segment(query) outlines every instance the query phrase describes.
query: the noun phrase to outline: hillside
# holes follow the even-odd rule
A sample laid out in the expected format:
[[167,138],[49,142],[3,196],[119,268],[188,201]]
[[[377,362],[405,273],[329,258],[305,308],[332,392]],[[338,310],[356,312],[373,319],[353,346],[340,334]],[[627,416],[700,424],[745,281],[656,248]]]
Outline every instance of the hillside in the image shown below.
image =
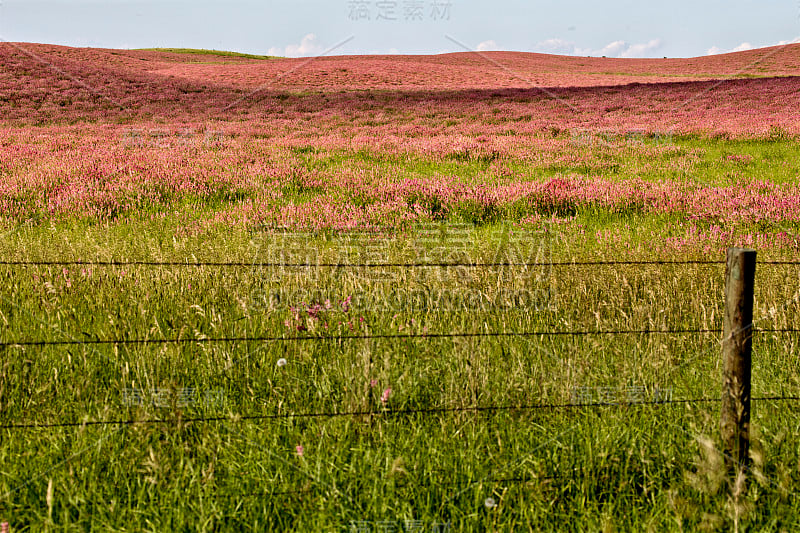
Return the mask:
[[800,74],[800,44],[685,59],[626,59],[564,56],[517,52],[467,52],[437,55],[337,56],[314,58],[276,58],[268,61],[209,53],[179,53],[149,50],[121,50],[80,48],[22,43],[2,43],[3,66],[22,54],[18,46],[57,66],[67,66],[73,62],[110,69],[121,75],[127,74],[172,76],[194,82],[242,89],[255,88],[269,80],[276,86],[309,89],[323,86],[327,89],[405,88],[450,89],[514,88],[535,85],[550,87],[582,87],[736,78],[791,76]]
[[332,115],[345,119],[355,110],[371,110],[391,105],[401,112],[408,106],[430,105],[435,113],[446,110],[461,116],[490,113],[513,120],[531,121],[540,128],[558,122],[560,127],[616,128],[621,127],[757,134],[776,128],[798,132],[797,108],[800,103],[800,44],[714,56],[683,59],[620,59],[571,57],[517,52],[459,53],[430,56],[341,56],[306,59],[255,59],[159,51],[76,48],[42,44],[0,43],[0,113],[5,121],[28,123],[123,120],[159,117],[186,120],[272,117],[276,110],[326,120]]

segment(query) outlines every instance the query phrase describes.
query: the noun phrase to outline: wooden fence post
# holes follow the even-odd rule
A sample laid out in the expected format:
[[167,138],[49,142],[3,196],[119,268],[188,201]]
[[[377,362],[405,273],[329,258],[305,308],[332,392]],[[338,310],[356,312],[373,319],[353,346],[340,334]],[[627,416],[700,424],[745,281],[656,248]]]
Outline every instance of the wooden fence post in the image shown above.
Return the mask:
[[733,476],[734,483],[738,473],[749,465],[749,444],[751,385],[751,351],[752,345],[754,286],[756,262],[756,251],[742,248],[730,248],[727,252],[727,259],[725,281],[725,304],[722,348],[723,356],[723,380],[721,426],[721,432],[725,462],[728,474]]

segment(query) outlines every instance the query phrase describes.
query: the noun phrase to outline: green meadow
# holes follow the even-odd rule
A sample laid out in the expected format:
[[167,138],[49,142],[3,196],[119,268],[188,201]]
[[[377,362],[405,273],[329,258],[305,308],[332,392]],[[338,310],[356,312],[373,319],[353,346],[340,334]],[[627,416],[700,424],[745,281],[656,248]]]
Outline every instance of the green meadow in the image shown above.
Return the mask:
[[[183,231],[193,216],[202,221],[215,208],[176,203],[160,217],[130,215],[111,222],[38,218],[5,227],[0,242],[3,262],[80,262],[84,264],[4,264],[0,266],[0,517],[16,531],[613,531],[792,531],[800,527],[800,425],[795,402],[759,398],[800,396],[796,332],[758,332],[754,337],[752,466],[746,491],[733,498],[722,473],[719,429],[724,251],[741,233],[796,231],[796,224],[740,223],[731,239],[673,250],[665,240],[685,236],[686,215],[581,207],[539,224],[524,225],[511,210],[489,220],[469,219],[456,211],[433,223],[339,231],[212,225],[197,233]],[[599,139],[575,149],[587,151],[584,167],[526,167],[526,161],[504,161],[510,169],[547,178],[584,171],[656,181],[690,176],[718,186],[741,180],[793,183],[798,171],[796,142],[782,138],[748,141],[687,137],[674,139],[676,150],[658,157],[691,159],[691,165],[652,164],[638,151],[598,148]],[[800,312],[799,266],[759,264],[756,276],[755,326],[759,329],[797,329]],[[301,154],[314,169],[387,164],[411,176],[443,171],[463,177],[480,176],[489,162],[398,158],[378,161],[367,153]],[[760,252],[759,260],[798,260],[797,249],[775,248]],[[714,264],[613,264],[635,261],[713,260]],[[295,191],[297,198],[310,198],[319,192]]]

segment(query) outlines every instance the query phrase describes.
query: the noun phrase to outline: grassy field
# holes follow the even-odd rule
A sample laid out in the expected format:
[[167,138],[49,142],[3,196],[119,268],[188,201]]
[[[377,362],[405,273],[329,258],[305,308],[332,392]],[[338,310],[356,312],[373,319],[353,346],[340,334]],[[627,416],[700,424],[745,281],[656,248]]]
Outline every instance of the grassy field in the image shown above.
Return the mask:
[[[751,530],[790,530],[797,526],[796,488],[800,482],[797,416],[786,404],[758,401],[754,404],[755,464],[750,492],[734,505],[719,477],[718,402],[649,404],[639,402],[720,397],[719,334],[545,336],[471,338],[329,339],[338,336],[458,333],[720,328],[723,265],[434,268],[322,268],[268,267],[270,263],[452,262],[614,260],[615,252],[584,237],[598,229],[620,229],[633,250],[626,256],[649,258],[648,231],[669,229],[675,220],[641,214],[616,215],[596,209],[575,214],[574,223],[531,228],[502,221],[482,226],[446,221],[396,231],[310,232],[253,228],[179,237],[180,217],[100,225],[84,222],[22,224],[3,235],[3,256],[11,259],[240,262],[239,266],[4,266],[0,312],[3,342],[156,339],[194,339],[202,342],[128,345],[5,346],[0,384],[3,425],[77,423],[76,427],[3,429],[0,514],[16,527],[133,530],[355,530],[367,528],[481,530],[664,530],[727,529],[736,517]],[[763,334],[755,338],[754,395],[798,395],[795,334]],[[765,265],[758,270],[756,313],[759,328],[796,326],[798,267]],[[277,342],[203,342],[205,338],[299,337],[313,340]],[[530,409],[510,407],[609,402],[619,406]],[[466,409],[487,406],[489,411],[402,412],[432,409]],[[334,417],[307,417],[308,413],[368,413]],[[664,259],[723,257],[698,252]],[[739,150],[782,150],[762,142]],[[92,421],[127,422],[91,426]]]
[[[468,70],[465,57],[330,59],[297,70],[247,108],[236,102],[270,69],[289,68],[280,60],[207,67],[138,51],[109,53],[42,46],[42,55],[108,91],[117,101],[76,90],[25,54],[0,46],[20,90],[0,104],[9,117],[0,130],[0,516],[15,531],[729,531],[794,531],[800,527],[800,424],[795,403],[766,397],[800,397],[797,332],[758,332],[754,338],[752,462],[747,491],[732,498],[722,474],[719,432],[724,256],[727,246],[757,247],[755,327],[768,330],[800,328],[800,267],[765,263],[769,260],[800,261],[800,153],[795,126],[774,96],[793,87],[792,79],[737,81],[720,87],[623,85],[608,90],[587,64],[586,86],[563,90],[577,113],[543,95],[522,94],[515,79],[496,84],[492,69]],[[362,91],[359,84],[388,83],[423,59],[449,91]],[[572,80],[567,60],[509,55],[521,67],[553,66],[552,79]],[[642,60],[613,67],[617,78],[653,76],[655,62]],[[720,104],[732,91],[752,99],[752,115]],[[742,57],[707,59],[715,77]],[[794,65],[772,58],[774,75],[791,73]],[[696,261],[691,264],[614,264],[620,261]],[[669,59],[670,68],[685,77],[694,67]],[[385,80],[374,78],[368,61],[383,63]],[[661,127],[678,121],[682,131]]]
[[262,60],[271,59],[275,59],[275,56],[267,56],[228,51],[200,49],[186,48],[145,48],[138,50],[183,54],[208,55],[230,58],[257,59]]

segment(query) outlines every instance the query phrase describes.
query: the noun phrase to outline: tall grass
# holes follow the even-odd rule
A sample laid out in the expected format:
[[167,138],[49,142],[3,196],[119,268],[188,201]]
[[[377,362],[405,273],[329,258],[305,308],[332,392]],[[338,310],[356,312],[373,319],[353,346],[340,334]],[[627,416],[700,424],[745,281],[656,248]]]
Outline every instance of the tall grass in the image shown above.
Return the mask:
[[[757,454],[751,490],[734,511],[717,477],[717,403],[659,404],[625,403],[632,389],[645,401],[669,389],[673,399],[717,398],[721,379],[719,335],[625,335],[319,340],[277,342],[5,347],[0,378],[1,424],[113,421],[142,421],[132,424],[1,430],[0,516],[15,527],[129,530],[343,530],[450,526],[454,530],[670,530],[729,527],[736,515],[751,529],[792,529],[798,506],[791,496],[799,482],[796,416],[784,403],[755,402],[753,411]],[[149,339],[396,334],[720,328],[722,303],[722,265],[561,267],[549,269],[473,268],[267,268],[263,262],[391,261],[561,258],[560,235],[511,234],[507,226],[450,229],[431,239],[430,227],[378,240],[360,236],[236,232],[173,240],[173,228],[152,226],[144,238],[138,228],[117,228],[104,234],[111,242],[97,242],[90,228],[80,237],[33,228],[6,239],[7,252],[47,258],[186,260],[192,253],[206,261],[243,261],[243,267],[2,267],[1,340]],[[796,334],[763,334],[755,337],[754,395],[797,395]],[[797,267],[763,267],[757,273],[756,315],[759,327],[797,325]],[[617,406],[402,414],[394,411],[569,404],[588,399],[619,401]],[[301,414],[373,411],[371,415],[308,418]],[[527,290],[539,296],[521,302],[512,298]],[[246,419],[264,415],[287,415],[277,419]]]

